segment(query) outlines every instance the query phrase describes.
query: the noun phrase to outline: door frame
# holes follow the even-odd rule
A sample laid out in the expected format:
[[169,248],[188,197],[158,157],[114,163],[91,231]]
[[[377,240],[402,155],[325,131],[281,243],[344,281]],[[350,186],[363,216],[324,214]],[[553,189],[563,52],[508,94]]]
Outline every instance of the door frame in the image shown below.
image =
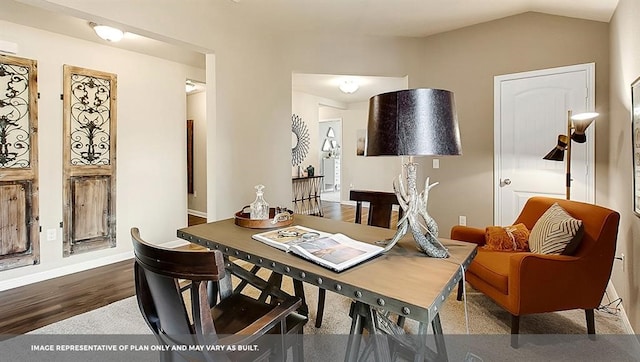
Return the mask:
[[[580,71],[585,71],[587,75],[587,108],[585,112],[595,110],[595,63],[580,64],[501,75],[494,77],[494,178],[493,182],[494,186],[494,224],[501,219],[502,213],[502,199],[500,191],[500,185],[503,178],[502,171],[501,146],[501,131],[502,127],[501,106],[501,83],[505,81],[564,73]],[[587,131],[589,141],[586,145],[587,149],[587,166],[588,174],[586,182],[587,192],[587,202],[591,203],[595,202],[595,128],[597,122],[593,122]]]
[[[342,153],[344,151],[343,142],[343,117],[338,117],[334,118],[318,119],[318,143],[320,148],[318,152],[319,152],[318,166],[318,172],[323,172],[325,179],[323,182],[321,189],[321,194],[324,194],[326,190],[325,191],[324,185],[326,182],[326,177],[331,176],[326,173],[324,169],[323,158],[323,154],[322,147],[324,143],[324,139],[327,138],[327,135],[320,134],[320,128],[321,124],[326,123],[336,123],[339,127],[339,137],[336,137],[340,150],[339,158],[341,159]],[[338,192],[341,196],[342,180],[342,170],[340,167],[339,172],[339,186],[337,190],[335,188],[330,192]]]

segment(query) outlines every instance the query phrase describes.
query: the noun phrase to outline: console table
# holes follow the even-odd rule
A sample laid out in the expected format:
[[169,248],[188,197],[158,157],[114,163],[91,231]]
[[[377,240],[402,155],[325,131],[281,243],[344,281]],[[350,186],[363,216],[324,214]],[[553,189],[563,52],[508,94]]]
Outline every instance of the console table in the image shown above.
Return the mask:
[[320,198],[321,188],[323,184],[323,180],[324,176],[320,175],[318,176],[296,177],[292,177],[293,211],[297,214],[306,214],[310,215],[323,216],[323,212]]

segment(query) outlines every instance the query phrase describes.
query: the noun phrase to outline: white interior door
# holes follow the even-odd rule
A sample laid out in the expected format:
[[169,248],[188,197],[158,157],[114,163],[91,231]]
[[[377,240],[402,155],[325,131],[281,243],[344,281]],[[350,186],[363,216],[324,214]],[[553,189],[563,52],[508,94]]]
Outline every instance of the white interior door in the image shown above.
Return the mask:
[[[495,133],[494,137],[495,157],[494,171],[495,179],[495,203],[494,222],[498,225],[510,225],[517,217],[527,199],[536,195],[565,198],[566,154],[565,162],[551,161],[542,159],[557,143],[557,136],[567,133],[567,118],[569,109],[575,114],[594,110],[594,63],[499,76],[494,79],[495,105]],[[572,142],[571,187],[571,199],[593,203],[594,195],[595,173],[593,169],[594,160],[595,122],[587,129],[587,142],[583,144]]]

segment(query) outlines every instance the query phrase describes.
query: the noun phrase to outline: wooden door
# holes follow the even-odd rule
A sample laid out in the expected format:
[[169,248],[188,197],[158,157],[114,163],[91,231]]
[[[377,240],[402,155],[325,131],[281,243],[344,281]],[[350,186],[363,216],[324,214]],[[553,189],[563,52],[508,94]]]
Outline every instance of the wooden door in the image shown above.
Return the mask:
[[37,105],[37,61],[0,54],[0,127],[0,271],[39,263],[39,215],[38,192]]
[[[594,64],[577,65],[501,76],[495,78],[495,109],[496,113],[495,136],[495,210],[495,224],[500,225],[509,225],[516,219],[527,199],[537,195],[561,198],[565,198],[565,163],[542,159],[556,145],[558,135],[567,133],[567,114],[570,109],[574,114],[594,110]],[[583,144],[572,143],[572,198],[580,201],[593,202],[595,192],[594,151],[595,126],[593,124],[587,131],[587,142]]]
[[63,151],[64,163],[64,197],[63,228],[64,256],[116,246],[116,98],[117,78],[114,74],[64,65],[64,147]]

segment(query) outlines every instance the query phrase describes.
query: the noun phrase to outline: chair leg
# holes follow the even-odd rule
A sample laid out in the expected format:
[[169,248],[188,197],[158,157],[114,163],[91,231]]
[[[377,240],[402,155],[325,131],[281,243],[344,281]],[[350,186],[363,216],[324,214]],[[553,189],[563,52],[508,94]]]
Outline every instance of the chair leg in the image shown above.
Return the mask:
[[325,302],[326,294],[326,290],[322,288],[319,288],[318,293],[318,301],[315,326],[316,328],[320,328],[322,324],[323,315]]
[[518,348],[518,342],[519,328],[520,316],[515,315],[511,315],[511,347],[514,348]]
[[457,299],[458,301],[462,301],[463,291],[464,291],[464,287],[463,283],[464,283],[463,279],[461,279],[458,284],[457,295]]
[[594,309],[585,309],[585,313],[587,326],[587,331],[588,335],[591,340],[595,340],[595,334],[596,334],[595,330],[595,326]]
[[[289,345],[292,349],[292,353],[293,361],[304,361],[303,333],[303,327],[300,327],[300,329],[295,331],[291,331],[292,334],[288,336],[290,340]],[[286,351],[284,355],[284,359],[286,362],[287,353]]]

